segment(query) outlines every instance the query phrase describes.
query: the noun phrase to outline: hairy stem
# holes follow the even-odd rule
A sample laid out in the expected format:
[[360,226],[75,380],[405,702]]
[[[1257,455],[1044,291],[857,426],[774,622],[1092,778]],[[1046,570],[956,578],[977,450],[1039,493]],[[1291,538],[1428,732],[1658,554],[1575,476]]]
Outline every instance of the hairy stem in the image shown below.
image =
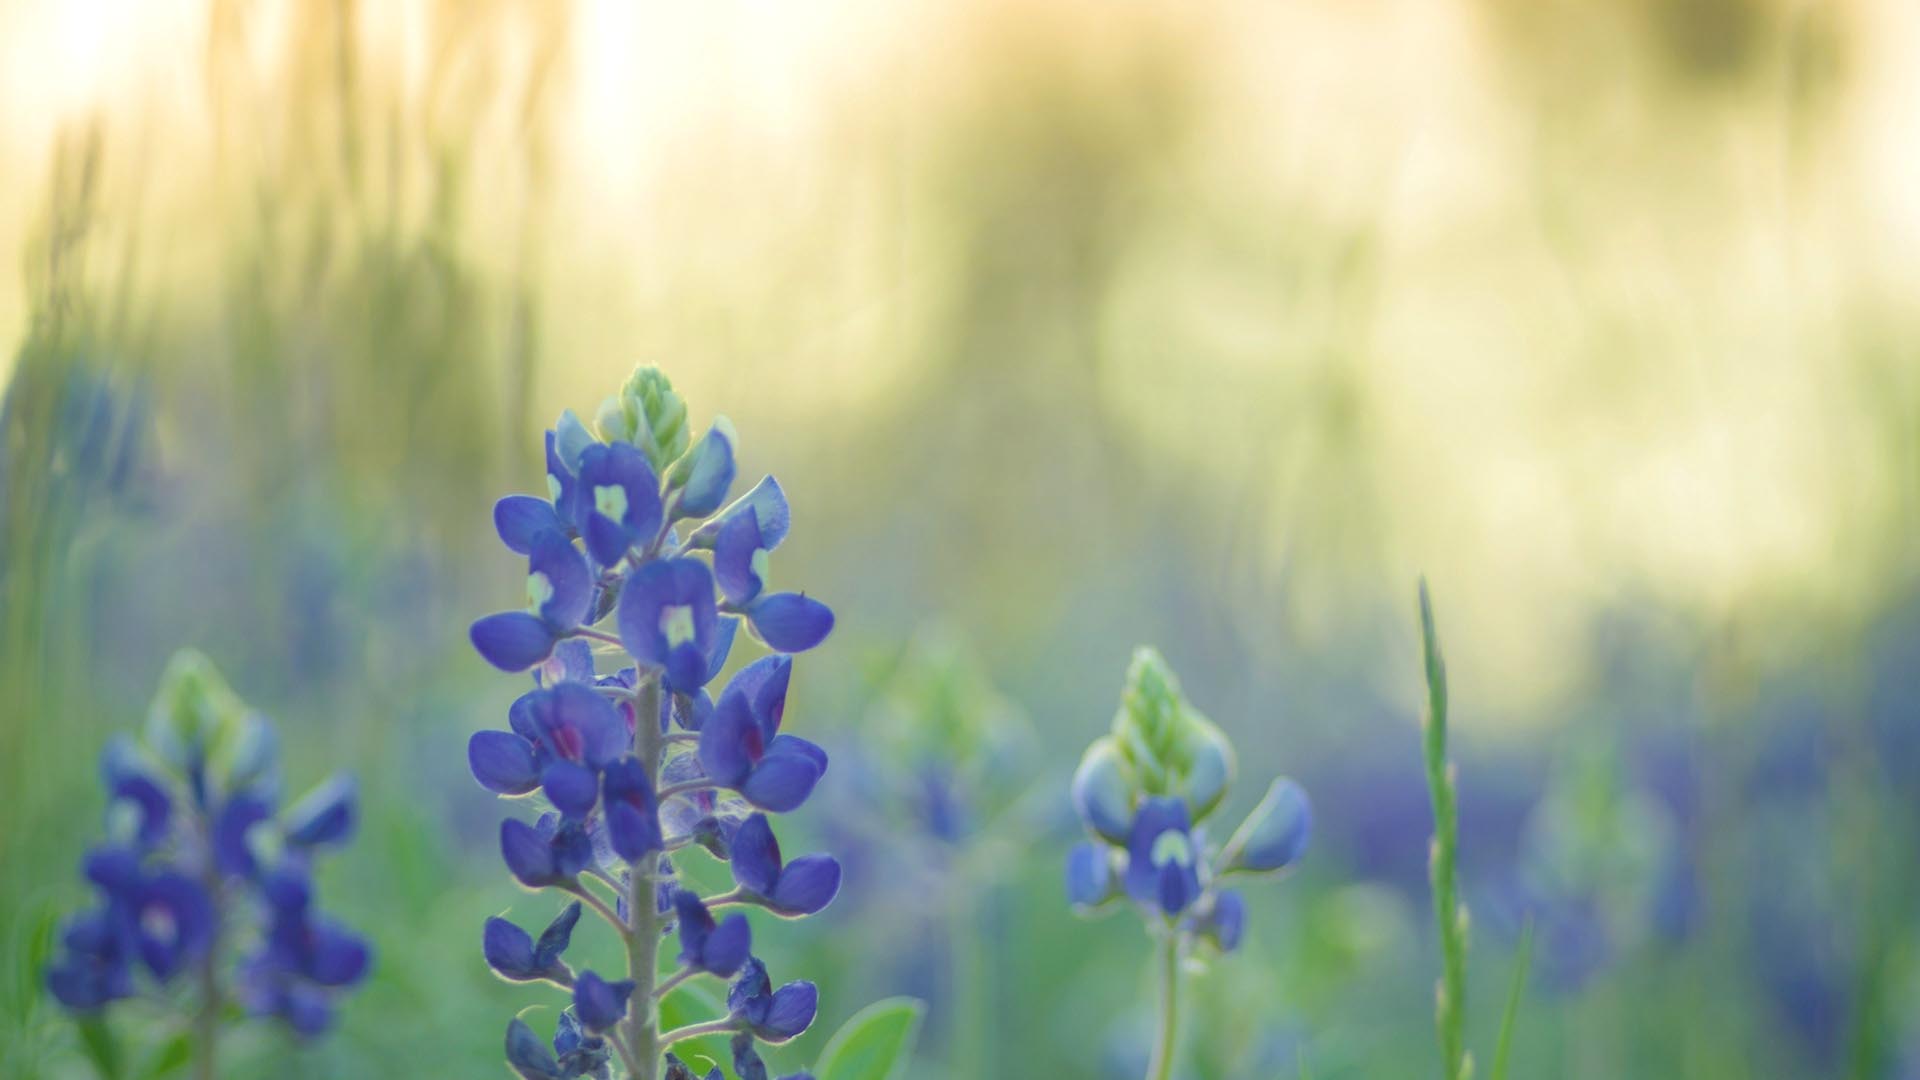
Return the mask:
[[[648,855],[630,868],[629,881],[627,946],[630,978],[634,981],[626,1041],[631,1053],[634,1080],[657,1080],[662,1053],[653,998],[662,928],[655,898],[655,882],[660,855]],[[662,762],[663,744],[658,722],[660,691],[657,675],[642,682],[637,692],[635,752],[647,776],[657,784]]]
[[1152,1056],[1148,1064],[1147,1080],[1168,1080],[1172,1076],[1177,1035],[1178,995],[1180,968],[1180,933],[1170,926],[1159,941],[1159,999],[1156,1037]]
[[1425,579],[1419,585],[1419,606],[1428,697],[1424,736],[1424,755],[1435,826],[1430,855],[1430,879],[1437,930],[1442,953],[1443,972],[1436,989],[1436,1027],[1442,1055],[1443,1075],[1447,1080],[1463,1080],[1470,1073],[1470,1059],[1464,1044],[1465,1002],[1465,974],[1468,915],[1459,899],[1456,878],[1458,835],[1456,773],[1447,756],[1448,724],[1448,696],[1445,666],[1440,647]]
[[663,1049],[681,1041],[706,1035],[723,1033],[737,1030],[737,1024],[730,1016],[715,1020],[687,1025],[659,1035],[659,1043]]
[[[217,1076],[217,1048],[219,1017],[222,1000],[218,982],[218,930],[197,965],[198,1007],[193,1017],[192,1060],[195,1080],[214,1080]],[[210,882],[211,886],[217,887],[217,882]]]

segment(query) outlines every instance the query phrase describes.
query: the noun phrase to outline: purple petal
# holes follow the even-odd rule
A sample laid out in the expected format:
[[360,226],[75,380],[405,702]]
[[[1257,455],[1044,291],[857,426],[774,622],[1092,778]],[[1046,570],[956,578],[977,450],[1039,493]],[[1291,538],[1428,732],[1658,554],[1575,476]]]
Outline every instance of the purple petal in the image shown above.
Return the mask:
[[817,1012],[818,1000],[817,989],[812,982],[798,981],[783,986],[774,992],[766,1018],[756,1031],[764,1041],[775,1043],[784,1042],[804,1032],[812,1023]]
[[350,774],[338,773],[314,789],[288,810],[285,823],[285,837],[288,843],[299,846],[311,846],[341,842],[351,836],[356,820],[357,783]]
[[754,555],[762,549],[760,531],[752,514],[743,514],[735,517],[722,528],[714,546],[713,570],[716,581],[728,601],[735,605],[746,605],[758,596],[764,584],[754,565]]
[[544,530],[560,530],[561,523],[551,503],[546,500],[527,495],[509,495],[496,502],[493,511],[493,519],[500,538],[511,551],[524,555],[532,551],[535,538]]
[[812,761],[820,775],[824,776],[828,766],[828,756],[823,748],[809,741],[793,735],[783,734],[774,737],[768,745],[767,756],[786,755],[796,755]]
[[689,546],[696,548],[710,548],[715,545],[720,530],[737,515],[752,514],[759,528],[763,546],[769,550],[776,549],[789,533],[791,520],[789,504],[777,481],[770,475],[764,477],[754,488],[731,504],[717,516],[702,524],[690,538]]
[[819,766],[813,758],[796,752],[766,756],[738,788],[743,797],[761,809],[782,813],[791,811],[803,804],[821,777]]
[[736,912],[723,920],[707,938],[701,961],[704,969],[723,977],[728,977],[738,970],[750,953],[751,941],[750,925],[745,915]]
[[371,954],[366,942],[358,936],[337,925],[322,921],[311,928],[309,974],[317,984],[327,987],[346,987],[358,982],[370,967]]
[[669,473],[669,482],[680,488],[677,516],[704,517],[720,507],[735,476],[734,441],[732,426],[722,419],[717,420],[700,442]]
[[739,670],[727,684],[728,691],[739,690],[748,700],[762,732],[763,739],[770,742],[778,732],[783,718],[785,703],[791,675],[792,659],[788,655],[776,653],[758,659]]
[[562,631],[572,630],[585,619],[592,607],[594,580],[585,558],[566,536],[556,530],[548,530],[535,537],[529,559],[529,576],[544,575],[551,593],[541,605],[539,614],[550,626]]
[[1104,847],[1082,841],[1069,850],[1066,866],[1066,888],[1069,902],[1077,906],[1095,906],[1108,898],[1111,888],[1111,866]]
[[523,671],[548,658],[555,644],[554,634],[542,620],[526,612],[504,612],[485,617],[475,622],[470,629],[471,642],[484,659],[495,667],[508,672]]
[[816,853],[798,857],[787,864],[781,872],[775,890],[768,898],[778,913],[791,916],[812,915],[825,908],[839,892],[842,876],[841,867],[831,855]]
[[758,895],[767,896],[774,891],[782,872],[781,855],[776,838],[765,815],[755,813],[739,826],[733,837],[730,855],[732,875],[738,884]]
[[597,775],[593,770],[583,765],[564,760],[554,762],[547,767],[542,779],[544,792],[550,802],[565,816],[575,818],[583,817],[591,811],[597,800],[599,783]]
[[736,786],[747,778],[763,751],[758,728],[744,695],[730,691],[725,693],[702,729],[698,746],[698,758],[707,776],[723,786]]
[[781,652],[792,653],[808,650],[820,644],[830,633],[834,625],[833,612],[823,603],[799,593],[777,593],[760,598],[749,611],[749,617],[756,633],[771,647]]
[[505,918],[491,916],[485,923],[483,934],[483,954],[488,965],[502,977],[512,981],[526,981],[539,977],[535,962],[533,940],[526,931]]
[[[702,686],[716,678],[724,666],[729,655],[741,622],[740,618],[733,616],[724,616],[716,620],[712,644],[708,651],[708,659],[704,677],[701,681]],[[682,692],[692,692],[691,688]]]
[[522,821],[509,818],[502,822],[500,838],[503,860],[514,877],[528,887],[538,888],[558,880],[549,840],[533,827]]

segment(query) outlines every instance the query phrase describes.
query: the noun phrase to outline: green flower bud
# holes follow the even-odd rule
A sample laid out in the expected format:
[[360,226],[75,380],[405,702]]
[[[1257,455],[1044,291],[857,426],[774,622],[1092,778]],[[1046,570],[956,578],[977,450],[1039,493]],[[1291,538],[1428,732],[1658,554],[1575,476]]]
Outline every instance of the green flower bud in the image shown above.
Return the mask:
[[275,765],[278,752],[277,734],[271,724],[257,712],[247,711],[222,743],[218,754],[211,763],[212,772],[222,783],[223,788],[229,792],[258,787],[270,790],[278,786]]
[[1157,651],[1147,646],[1137,650],[1129,667],[1120,706],[1114,722],[1113,737],[1141,796],[1169,795],[1184,798],[1196,823],[1220,804],[1236,769],[1234,750],[1222,731],[1183,698],[1177,678]]
[[207,657],[192,649],[177,651],[166,669],[148,715],[145,731],[147,745],[156,756],[182,773],[197,764],[204,764],[221,751],[248,710]]
[[595,415],[595,423],[601,438],[609,442],[624,441],[640,447],[657,473],[686,452],[689,441],[686,403],[672,388],[670,381],[657,367],[645,366],[636,369],[623,386],[619,394],[604,401]]

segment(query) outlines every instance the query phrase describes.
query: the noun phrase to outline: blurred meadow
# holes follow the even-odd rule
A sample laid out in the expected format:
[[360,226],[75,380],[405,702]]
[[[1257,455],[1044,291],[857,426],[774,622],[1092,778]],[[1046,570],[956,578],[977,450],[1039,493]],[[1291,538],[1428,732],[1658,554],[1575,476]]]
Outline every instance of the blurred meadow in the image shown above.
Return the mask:
[[1070,915],[1059,866],[1077,832],[1065,788],[1079,749],[1108,726],[1131,648],[1156,643],[1254,775],[1290,773],[1316,800],[1314,848],[1285,887],[1252,891],[1247,947],[1197,980],[1187,1079],[1432,1076],[1434,973],[1414,580],[1431,581],[1451,661],[1465,896],[1474,911],[1470,1034],[1490,1047],[1522,924],[1533,924],[1533,961],[1512,1054],[1514,1077],[1920,1077],[1920,250],[1920,10],[1901,0],[1223,0],[1203,5],[1085,0],[632,4],[603,0],[0,0],[0,929],[0,1078],[87,1076],[70,1023],[41,988],[48,937],[85,892],[75,862],[99,823],[98,750],[133,725],[176,646],[199,646],[283,729],[293,791],[344,763],[361,776],[361,838],[322,875],[333,907],[376,940],[377,968],[330,1040],[308,1047],[258,1032],[231,1056],[234,1077],[501,1076],[499,1022],[526,1002],[481,962],[480,923],[525,898],[499,871],[494,801],[466,772],[467,735],[498,723],[515,687],[473,654],[467,623],[518,600],[522,572],[490,528],[497,495],[542,489],[540,433],[564,407],[588,414],[640,362],[666,369],[699,418],[725,412],[745,435],[742,476],[776,469],[797,510],[781,571],[835,606],[839,629],[797,677],[788,723],[833,750],[835,766],[795,834],[843,854],[847,886],[816,927],[772,941],[768,964],[819,980],[822,1023],[774,1061],[795,1069],[862,1003],[899,992],[930,1003],[912,1078],[1137,1076],[1146,1058],[1149,964],[1137,925]]

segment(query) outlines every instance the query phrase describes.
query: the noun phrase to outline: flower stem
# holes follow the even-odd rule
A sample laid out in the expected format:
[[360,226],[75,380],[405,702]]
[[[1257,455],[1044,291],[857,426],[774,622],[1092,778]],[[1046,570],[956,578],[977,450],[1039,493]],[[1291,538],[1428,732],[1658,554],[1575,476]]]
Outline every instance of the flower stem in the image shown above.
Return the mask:
[[1419,606],[1428,702],[1425,723],[1424,755],[1435,828],[1430,854],[1430,879],[1437,930],[1442,952],[1442,977],[1436,988],[1436,1023],[1445,1080],[1463,1080],[1469,1074],[1470,1060],[1464,1041],[1467,913],[1458,896],[1456,873],[1458,838],[1456,771],[1448,759],[1448,696],[1445,666],[1437,636],[1429,594],[1424,578],[1419,585]]
[[625,933],[629,927],[621,920],[616,910],[583,886],[576,886],[564,890],[579,899],[582,903],[595,912],[618,931]]
[[[635,983],[628,1020],[627,1044],[632,1055],[633,1080],[656,1080],[662,1054],[653,995],[661,936],[660,916],[656,906],[655,883],[660,853],[646,855],[629,867],[628,928],[626,936],[630,977]],[[655,676],[642,681],[637,691],[635,752],[648,778],[657,782],[662,758],[662,741],[658,723],[660,686]]]
[[1148,1064],[1147,1080],[1168,1080],[1172,1075],[1177,1036],[1178,994],[1180,967],[1180,934],[1170,926],[1162,936],[1159,945],[1159,1002],[1157,1032],[1152,1057]]
[[724,1017],[715,1020],[687,1025],[665,1033],[659,1036],[660,1045],[664,1048],[684,1040],[711,1034],[730,1032],[736,1030],[737,1024],[732,1017]]
[[195,1080],[214,1080],[217,1076],[217,1041],[221,997],[218,985],[217,932],[199,962],[197,970],[199,1005],[193,1019],[192,1056]]
[[682,969],[660,982],[651,993],[655,999],[663,998],[674,989],[684,982],[698,973],[698,969],[688,967]]

